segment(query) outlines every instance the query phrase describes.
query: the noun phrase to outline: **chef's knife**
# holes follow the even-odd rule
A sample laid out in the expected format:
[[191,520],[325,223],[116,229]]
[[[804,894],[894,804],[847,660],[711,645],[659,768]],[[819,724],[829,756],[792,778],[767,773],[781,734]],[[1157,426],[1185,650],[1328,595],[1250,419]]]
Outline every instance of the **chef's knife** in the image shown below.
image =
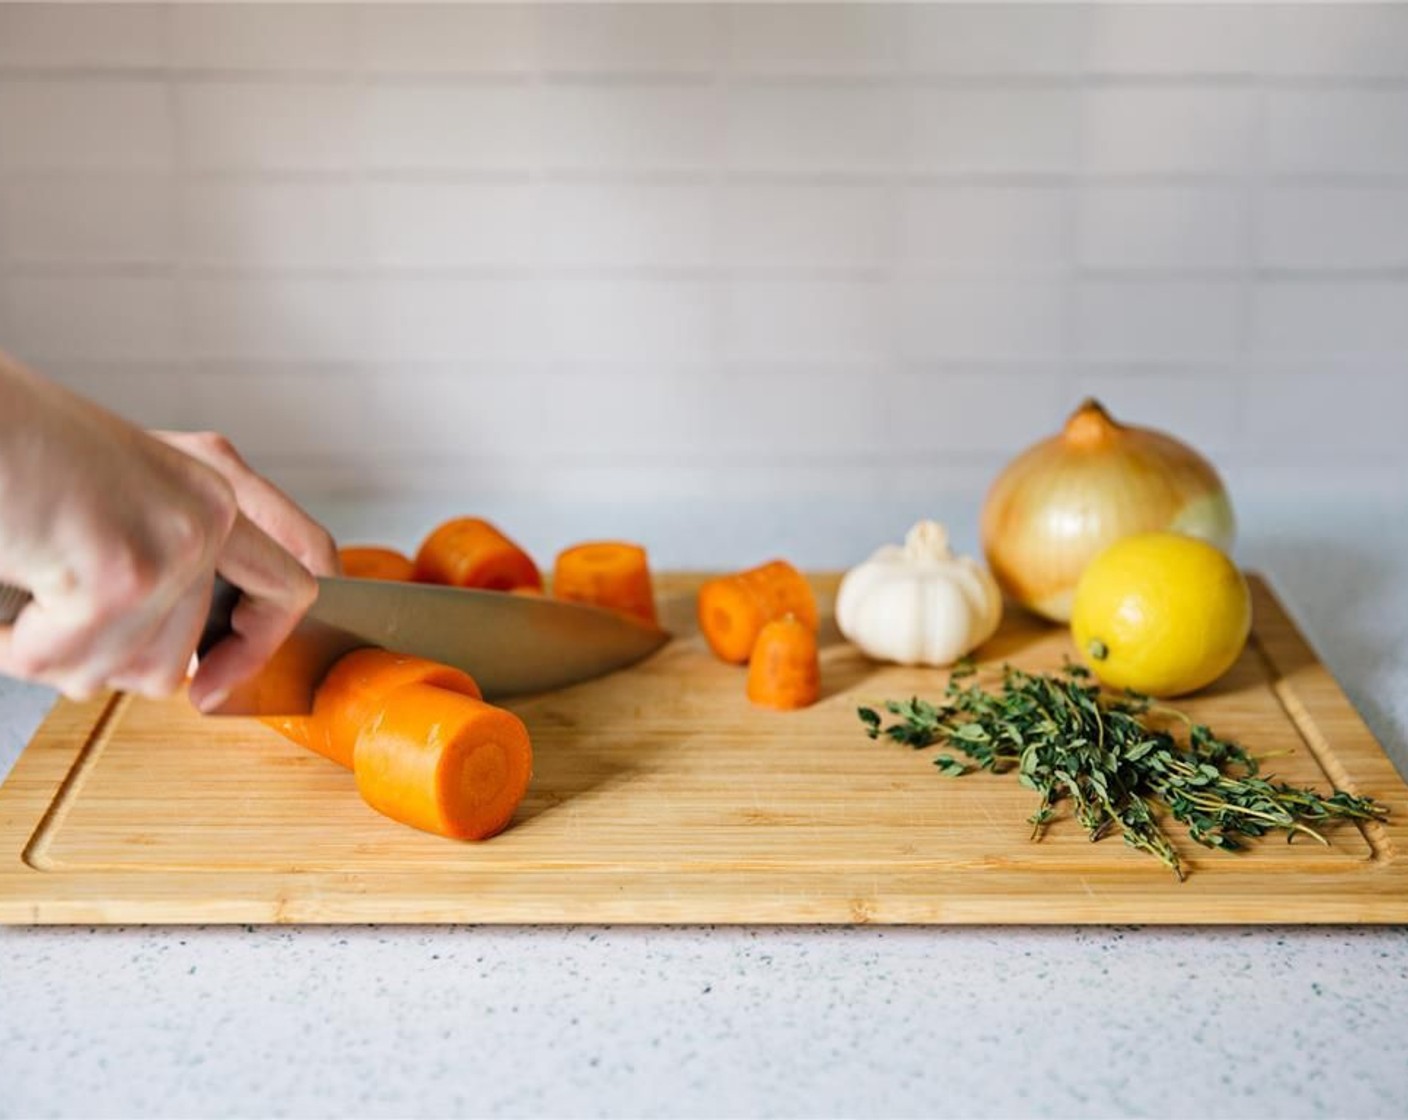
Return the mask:
[[[643,659],[667,642],[670,635],[659,628],[604,609],[540,597],[431,585],[360,579],[320,578],[317,600],[267,666],[251,680],[233,690],[216,715],[299,715],[310,711],[313,692],[330,666],[345,653],[360,647],[377,646],[451,665],[471,674],[489,699],[556,689],[598,677]],[[240,593],[234,586],[218,579],[200,648],[203,653],[230,633],[230,617]],[[0,626],[14,620],[29,597],[0,583]]]

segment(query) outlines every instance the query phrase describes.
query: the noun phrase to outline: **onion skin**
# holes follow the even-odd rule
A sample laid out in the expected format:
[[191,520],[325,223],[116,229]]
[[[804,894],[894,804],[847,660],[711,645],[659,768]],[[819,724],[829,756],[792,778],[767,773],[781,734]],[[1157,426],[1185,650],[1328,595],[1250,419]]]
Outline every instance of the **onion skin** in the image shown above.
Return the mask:
[[1229,552],[1235,535],[1235,520],[1225,487],[1211,464],[1186,444],[1160,432],[1117,423],[1092,399],[1073,412],[1063,431],[1033,446],[1013,460],[996,479],[985,500],[981,525],[982,545],[990,568],[1006,597],[1055,622],[1069,622],[1076,584],[1086,565],[1114,541],[1141,531],[1173,530],[1205,540]]

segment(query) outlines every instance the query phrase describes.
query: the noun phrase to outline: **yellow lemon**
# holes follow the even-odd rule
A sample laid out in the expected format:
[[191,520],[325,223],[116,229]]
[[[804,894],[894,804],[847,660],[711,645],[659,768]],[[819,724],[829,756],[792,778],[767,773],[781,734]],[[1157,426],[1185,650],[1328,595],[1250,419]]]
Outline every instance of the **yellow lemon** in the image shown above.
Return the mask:
[[1080,655],[1104,684],[1161,697],[1174,696],[1194,691],[1214,681],[1232,666],[1245,644],[1251,627],[1251,598],[1243,575],[1224,553],[1204,541],[1170,532],[1150,532],[1123,538],[1099,554],[1086,568],[1075,590],[1071,630]]

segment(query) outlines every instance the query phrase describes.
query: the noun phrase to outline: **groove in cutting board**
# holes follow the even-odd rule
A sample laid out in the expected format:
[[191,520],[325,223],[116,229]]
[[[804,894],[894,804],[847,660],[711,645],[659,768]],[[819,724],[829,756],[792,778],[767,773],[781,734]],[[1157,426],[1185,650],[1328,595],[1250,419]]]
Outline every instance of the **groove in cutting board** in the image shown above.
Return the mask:
[[[1034,797],[1008,777],[978,774],[955,780],[936,775],[927,753],[865,739],[853,712],[858,701],[942,692],[945,673],[869,664],[827,627],[823,637],[823,702],[801,713],[767,713],[747,705],[741,670],[715,662],[691,627],[689,595],[662,604],[678,640],[636,670],[513,704],[532,730],[537,761],[534,783],[510,831],[482,845],[456,843],[396,826],[361,804],[349,773],[280,739],[255,721],[199,718],[183,701],[59,704],[0,789],[0,920],[28,922],[390,921],[405,922],[1272,922],[1408,920],[1408,868],[1398,856],[1408,821],[1408,788],[1264,585],[1255,580],[1255,640],[1226,680],[1181,707],[1271,759],[1264,768],[1289,781],[1328,788],[1330,781],[1388,802],[1395,815],[1383,825],[1333,827],[1330,848],[1268,836],[1240,855],[1206,852],[1171,830],[1194,873],[1181,885],[1156,861],[1113,840],[1091,845],[1074,821],[1059,820],[1039,844],[1028,841]],[[1070,650],[1067,636],[1015,611],[981,656],[1037,669],[1057,667]],[[663,577],[662,589],[689,592],[702,577]],[[823,602],[829,602],[836,577],[815,577]]]

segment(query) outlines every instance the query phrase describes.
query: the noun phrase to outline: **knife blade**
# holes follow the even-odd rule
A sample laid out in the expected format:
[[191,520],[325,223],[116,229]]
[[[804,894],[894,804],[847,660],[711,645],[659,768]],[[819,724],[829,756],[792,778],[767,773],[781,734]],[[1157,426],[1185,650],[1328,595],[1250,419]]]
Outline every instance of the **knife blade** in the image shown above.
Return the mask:
[[[670,640],[667,631],[620,614],[592,606],[502,592],[375,580],[321,577],[316,601],[263,670],[234,690],[213,714],[289,716],[309,713],[317,684],[336,660],[357,647],[376,646],[448,664],[472,675],[488,699],[548,691],[599,677],[644,659]],[[230,618],[240,594],[238,588],[217,577],[210,612],[198,649],[206,652],[230,633]],[[0,626],[14,619],[29,597],[24,593],[5,595],[9,589],[0,583]]]

